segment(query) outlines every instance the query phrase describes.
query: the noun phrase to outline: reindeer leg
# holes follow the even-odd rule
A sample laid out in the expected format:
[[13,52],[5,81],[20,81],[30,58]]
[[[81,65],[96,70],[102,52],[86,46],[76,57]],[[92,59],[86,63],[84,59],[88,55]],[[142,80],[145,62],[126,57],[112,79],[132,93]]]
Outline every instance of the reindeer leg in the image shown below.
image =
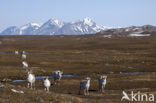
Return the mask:
[[89,95],[89,88],[87,88],[87,95]]
[[31,82],[31,89],[33,89],[33,86]]
[[31,83],[27,83],[27,88],[29,88],[30,84]]
[[54,85],[56,85],[56,82],[54,80]]
[[104,91],[105,86],[105,84],[102,89],[103,89],[103,94],[105,90]]
[[86,95],[86,89],[83,90],[85,97]]
[[101,93],[103,93],[103,86],[101,86]]
[[103,92],[103,86],[101,84],[100,91],[101,92]]

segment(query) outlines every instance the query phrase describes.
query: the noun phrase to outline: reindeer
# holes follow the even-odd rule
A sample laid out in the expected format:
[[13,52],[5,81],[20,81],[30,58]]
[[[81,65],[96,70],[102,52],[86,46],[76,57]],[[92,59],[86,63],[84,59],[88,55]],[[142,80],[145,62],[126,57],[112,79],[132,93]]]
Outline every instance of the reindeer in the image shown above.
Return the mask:
[[104,90],[106,83],[107,76],[100,76],[100,78],[98,80],[99,87],[99,91],[103,93],[104,91]]
[[22,54],[21,58],[22,56],[22,59],[26,59],[27,57],[27,55],[26,54]]
[[48,77],[48,76],[44,78],[42,84],[45,89],[45,91],[49,92],[49,89],[51,85],[50,79],[49,81]]
[[19,53],[19,51],[16,50],[15,53],[17,56]]
[[58,70],[54,72],[53,75],[54,79],[54,83],[57,84],[57,82],[59,82],[61,80],[63,72],[62,72],[59,70]]
[[32,89],[33,89],[33,85],[35,89],[35,82],[36,78],[35,80],[35,75],[33,74],[31,70],[27,70],[27,78],[26,79],[28,83],[27,84],[28,89],[30,87]]
[[22,51],[22,54],[26,54],[26,52],[24,51]]
[[23,68],[28,68],[28,63],[25,61],[22,62]]
[[85,95],[89,95],[89,91],[90,83],[91,78],[90,77],[86,77],[85,79],[80,82],[79,94],[81,94],[81,90],[83,90],[83,94]]

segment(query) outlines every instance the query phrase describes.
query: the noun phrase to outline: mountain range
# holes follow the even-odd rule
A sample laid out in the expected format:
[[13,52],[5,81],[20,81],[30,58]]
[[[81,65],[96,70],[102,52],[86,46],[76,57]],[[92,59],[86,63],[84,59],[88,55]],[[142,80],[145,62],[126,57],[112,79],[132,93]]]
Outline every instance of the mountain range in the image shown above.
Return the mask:
[[108,28],[110,27],[99,26],[93,21],[89,18],[87,18],[89,17],[85,18],[81,20],[79,20],[75,22],[62,22],[56,19],[51,19],[44,23],[31,23],[24,25],[20,27],[14,26],[9,27],[0,33],[0,35],[58,35],[62,34],[66,35],[77,34],[91,34],[99,32],[102,30],[110,29]]
[[133,26],[121,28],[114,28],[110,27],[102,26],[97,25],[94,21],[87,17],[86,18],[79,20],[78,20],[74,22],[62,22],[57,19],[49,19],[47,22],[43,23],[32,23],[26,24],[20,27],[14,26],[9,27],[0,33],[0,35],[72,35],[89,34],[101,34],[109,37],[113,35],[117,35],[132,36],[148,36],[155,35],[156,33],[156,26],[149,25],[139,26]]

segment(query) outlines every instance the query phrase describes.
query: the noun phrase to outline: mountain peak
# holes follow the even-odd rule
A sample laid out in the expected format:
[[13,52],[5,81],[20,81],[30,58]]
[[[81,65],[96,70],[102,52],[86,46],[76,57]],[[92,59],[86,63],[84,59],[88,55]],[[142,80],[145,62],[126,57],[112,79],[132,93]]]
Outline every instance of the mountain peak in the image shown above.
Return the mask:
[[49,22],[59,23],[59,20],[54,18],[50,18],[52,19],[49,19]]
[[52,18],[50,19],[49,19],[47,23],[50,24],[56,25],[60,27],[64,26],[63,25],[63,22],[59,21],[58,19]]
[[90,21],[92,21],[92,19],[88,17],[85,17],[83,20],[87,22]]
[[22,31],[23,30],[26,29],[30,27],[38,28],[42,25],[38,23],[29,23],[27,24],[26,24],[20,27]]
[[92,26],[95,24],[92,20],[93,19],[88,18],[90,17],[85,17],[82,21],[83,23],[87,25]]

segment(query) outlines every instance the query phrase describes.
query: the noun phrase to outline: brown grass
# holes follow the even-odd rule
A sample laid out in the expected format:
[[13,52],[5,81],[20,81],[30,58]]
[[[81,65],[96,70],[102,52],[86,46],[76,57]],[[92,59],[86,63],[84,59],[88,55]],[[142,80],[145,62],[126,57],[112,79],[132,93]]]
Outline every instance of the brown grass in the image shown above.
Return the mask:
[[[141,38],[123,37],[103,38],[102,35],[92,35],[88,36],[65,36],[64,37],[58,36],[0,36],[0,41],[2,41],[2,44],[0,44],[0,52],[13,52],[16,50],[22,51],[23,50],[29,52],[27,60],[31,68],[34,72],[36,76],[43,75],[51,75],[54,70],[60,69],[64,71],[64,74],[72,74],[75,76],[72,78],[63,78],[59,85],[53,85],[50,89],[50,93],[45,95],[43,90],[42,85],[40,80],[37,81],[36,86],[37,91],[33,91],[25,88],[26,84],[25,82],[17,83],[10,83],[12,82],[3,83],[8,85],[5,89],[3,88],[0,89],[0,101],[5,101],[6,103],[8,99],[12,103],[26,103],[30,102],[35,103],[53,103],[82,103],[80,102],[89,103],[119,103],[122,95],[122,90],[130,91],[131,90],[137,90],[145,92],[151,92],[156,93],[156,81],[156,68],[156,37],[147,37]],[[22,68],[21,64],[22,60],[19,55],[11,54],[0,54],[0,80],[3,80],[4,78],[15,79],[25,79],[26,72]],[[78,95],[79,81],[87,76],[91,76],[91,82],[90,95],[88,96]],[[108,74],[108,80],[104,95],[98,92],[97,78],[103,74]],[[18,88],[26,92],[23,94],[11,93],[9,88],[12,86],[14,88]],[[147,74],[127,74],[129,75],[120,74],[120,72],[151,72]],[[50,82],[53,82],[52,78]]]

